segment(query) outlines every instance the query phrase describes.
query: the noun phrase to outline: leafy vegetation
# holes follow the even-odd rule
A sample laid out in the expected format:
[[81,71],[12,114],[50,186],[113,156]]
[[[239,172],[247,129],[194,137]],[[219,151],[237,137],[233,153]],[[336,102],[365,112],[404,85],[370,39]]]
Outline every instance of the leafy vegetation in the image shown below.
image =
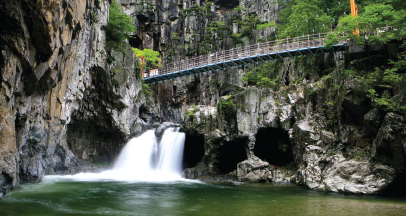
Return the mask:
[[159,54],[159,52],[148,49],[140,50],[136,48],[132,48],[133,51],[135,56],[136,57],[141,59],[141,77],[143,77],[144,70],[145,68],[150,69],[149,65],[156,66],[157,68],[158,64],[156,64],[160,61]]
[[[388,26],[395,25],[399,18],[400,14],[405,12],[403,11],[395,11],[391,5],[381,4],[371,4],[364,7],[365,11],[357,17],[349,16],[345,16],[340,18],[338,28],[337,26],[336,32],[329,35],[329,40],[335,40],[343,31],[348,33],[346,37],[356,40],[358,46],[362,46],[372,44],[383,44],[389,41],[395,37],[394,32],[382,27]],[[356,29],[359,29],[361,35],[352,34]]]
[[270,62],[262,64],[260,67],[256,67],[252,70],[246,73],[242,80],[243,81],[248,83],[248,85],[253,85],[258,86],[261,88],[270,88],[276,91],[278,90],[281,84],[280,81],[279,77],[277,73],[277,70],[281,64],[277,62]]
[[[377,105],[386,111],[390,111],[399,113],[405,115],[406,113],[406,105],[399,94],[400,88],[401,83],[404,83],[404,78],[397,72],[402,68],[394,67],[383,70],[377,67],[374,72],[366,74],[364,77],[366,81],[369,85],[369,97],[376,101]],[[402,69],[405,70],[404,66]]]
[[[160,61],[159,54],[159,53],[160,52],[149,49],[146,49],[140,50],[136,48],[132,48],[133,51],[136,57],[139,58],[144,59],[143,63],[147,65],[147,64],[151,64],[153,66],[158,66],[158,64],[156,64]],[[150,69],[149,67],[146,68]]]
[[106,30],[107,39],[119,42],[130,37],[129,32],[133,32],[137,29],[133,26],[131,17],[129,15],[123,14],[118,4],[115,3],[115,1],[112,1],[109,11],[109,21]]
[[142,81],[142,91],[145,96],[147,96],[147,97],[152,95],[153,93],[150,89],[148,85],[143,82],[145,81]]
[[234,39],[235,43],[240,43],[242,42],[242,38],[247,36],[251,35],[253,29],[256,29],[257,25],[257,24],[261,23],[257,15],[255,14],[251,14],[251,15],[243,19],[242,16],[233,16],[232,18],[232,22],[235,21],[238,25],[239,26],[238,33],[234,33],[230,36]]
[[194,109],[188,109],[186,113],[185,114],[185,115],[190,117],[191,116],[192,116],[198,112],[198,108],[194,105],[191,107]]
[[262,24],[258,24],[257,27],[257,29],[264,29],[270,27],[275,26],[275,22],[270,22],[268,23]]
[[324,2],[316,0],[296,0],[286,3],[279,1],[285,9],[281,11],[280,15],[279,24],[277,28],[278,34],[278,39],[281,38],[294,37],[308,34],[312,34],[329,31],[333,22],[333,17],[329,16],[325,10],[325,8],[328,8]]
[[236,105],[233,98],[232,99],[230,94],[229,96],[228,94],[227,99],[220,99],[219,103],[218,104],[218,109],[224,116],[226,121],[230,123],[232,120],[236,119],[237,109],[236,110]]
[[228,30],[228,29],[224,22],[215,21],[211,21],[207,26],[206,32],[207,30],[208,34],[206,34],[203,40],[199,45],[200,45],[200,49],[201,53],[199,54],[204,54],[212,52],[214,52],[216,47],[214,46],[213,45],[213,41],[217,38],[215,37],[222,38],[223,38],[225,34],[223,33]]
[[357,160],[363,158],[365,154],[365,151],[363,150],[361,150],[359,151],[358,152],[355,156],[354,159]]

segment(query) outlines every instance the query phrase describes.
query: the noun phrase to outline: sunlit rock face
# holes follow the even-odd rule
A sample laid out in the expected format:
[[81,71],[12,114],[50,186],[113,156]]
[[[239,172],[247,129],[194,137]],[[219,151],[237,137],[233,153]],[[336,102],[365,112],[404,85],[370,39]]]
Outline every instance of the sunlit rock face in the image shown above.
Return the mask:
[[[403,124],[404,119],[391,117],[397,122],[384,127],[383,121],[389,114],[375,105],[368,96],[368,92],[363,81],[351,76],[339,80],[340,73],[350,65],[356,65],[365,60],[358,52],[362,51],[349,42],[350,47],[346,52],[328,53],[324,56],[289,59],[275,63],[275,68],[270,68],[270,73],[276,73],[282,85],[276,89],[254,87],[241,80],[255,65],[214,70],[210,73],[204,73],[164,82],[151,86],[157,94],[158,102],[162,108],[160,115],[161,119],[183,124],[186,135],[198,137],[204,141],[204,155],[199,163],[194,167],[187,167],[184,175],[188,178],[225,179],[221,175],[247,182],[290,182],[306,186],[312,189],[356,193],[379,193],[389,187],[397,176],[402,176],[405,152],[401,149],[403,138],[392,138],[404,136],[398,126]],[[253,44],[269,35],[274,29],[259,30],[253,29],[251,35],[235,42],[229,35],[238,30],[239,26],[231,21],[231,16],[239,12],[231,10],[238,5],[245,8],[241,13],[257,14],[259,19],[264,22],[276,21],[279,11],[276,1],[215,1],[207,9],[208,13],[198,11],[207,5],[201,1],[170,2],[162,0],[160,7],[155,7],[153,1],[142,5],[132,2],[124,5],[130,13],[133,9],[138,15],[133,17],[135,22],[141,27],[136,34],[139,39],[133,41],[134,46],[152,47],[161,52],[164,62],[170,62],[197,56],[205,53],[203,44],[207,35],[212,36],[210,41],[212,52]],[[230,31],[222,34],[207,31],[210,21],[223,21]],[[270,131],[267,144],[258,134],[265,130],[279,131],[275,134]],[[249,167],[259,161],[268,162],[269,166],[254,166],[249,171],[238,167]],[[396,154],[383,153],[396,150]],[[273,152],[283,155],[283,159],[279,157]],[[322,77],[330,73],[330,77]]]
[[[195,179],[197,175],[216,176],[220,174],[217,162],[224,155],[219,151],[226,142],[236,142],[243,145],[247,156],[232,164],[236,170],[227,174],[243,182],[267,182],[284,183],[288,182],[306,186],[316,190],[350,193],[369,194],[384,193],[388,191],[402,191],[401,183],[404,179],[405,153],[405,145],[404,118],[398,114],[386,112],[375,105],[367,95],[368,90],[362,80],[349,76],[343,80],[334,77],[328,78],[314,77],[310,79],[297,80],[305,69],[300,66],[292,68],[292,64],[299,64],[297,60],[286,60],[278,71],[281,80],[288,75],[291,83],[276,90],[267,88],[261,89],[255,86],[249,86],[233,83],[225,95],[220,94],[223,83],[217,84],[217,74],[200,75],[200,79],[188,82],[188,86],[197,86],[210,85],[213,97],[218,98],[216,103],[207,105],[203,100],[191,102],[185,101],[187,108],[184,117],[184,126],[187,133],[204,136],[205,144],[204,166],[200,163],[196,169],[188,169]],[[338,72],[344,68],[343,59],[338,59],[338,55],[346,55],[344,53],[335,55],[325,55],[324,65],[336,65]],[[279,130],[277,134],[268,131],[267,142],[268,148],[264,148],[263,138],[259,139],[258,134],[264,130]],[[195,94],[203,89],[192,89],[186,96]],[[320,64],[318,60],[313,59],[311,64]],[[236,157],[230,157],[230,161]],[[235,148],[239,148],[236,143]]]
[[[330,91],[325,87],[319,87],[319,92],[316,100],[307,98],[306,93],[301,92],[307,85],[318,86],[325,85],[321,79],[315,83],[292,86],[287,94],[282,91],[275,92],[269,89],[258,89],[254,87],[250,87],[234,96],[222,98],[219,104],[215,107],[202,105],[192,106],[186,110],[184,126],[186,133],[204,137],[205,143],[205,154],[203,158],[204,163],[192,168],[185,170],[185,177],[205,179],[199,176],[216,176],[220,174],[227,174],[235,177],[242,182],[260,182],[293,183],[306,186],[312,189],[338,192],[368,194],[381,193],[392,186],[396,178],[401,178],[405,163],[404,159],[405,155],[403,117],[393,113],[385,113],[370,105],[353,101],[353,108],[358,110],[346,110],[346,105],[341,105],[341,116],[349,115],[360,110],[365,114],[357,119],[329,119],[325,116],[330,107],[323,108],[325,101],[321,92]],[[228,173],[221,172],[219,161],[224,160],[227,154],[222,151],[226,143],[233,143],[233,147],[226,152],[235,151],[226,157],[230,163],[238,157],[237,149],[242,148],[247,156],[231,163],[236,171]],[[343,90],[343,96],[351,94],[351,91]],[[339,127],[335,126],[336,120],[340,123]],[[352,85],[347,85],[349,90]]]

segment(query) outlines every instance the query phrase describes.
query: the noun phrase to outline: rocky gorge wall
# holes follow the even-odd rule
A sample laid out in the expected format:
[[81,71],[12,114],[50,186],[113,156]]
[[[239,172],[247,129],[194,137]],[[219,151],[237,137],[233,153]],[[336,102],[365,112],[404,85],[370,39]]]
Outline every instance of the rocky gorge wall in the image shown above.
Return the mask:
[[[184,175],[189,178],[206,178],[211,175],[216,181],[263,182],[292,183],[306,186],[312,189],[327,191],[367,194],[393,192],[403,194],[405,175],[405,116],[383,110],[368,95],[368,89],[365,81],[355,76],[344,74],[349,66],[359,65],[367,62],[373,66],[381,64],[368,60],[371,56],[364,58],[362,53],[351,53],[351,46],[347,51],[314,58],[308,57],[276,62],[280,66],[275,69],[269,68],[270,73],[276,73],[280,80],[290,80],[279,88],[273,89],[242,85],[236,82],[234,87],[226,86],[228,90],[221,94],[225,80],[217,74],[200,76],[200,85],[209,85],[211,92],[216,92],[219,99],[218,104],[208,105],[201,102],[190,104],[184,117],[184,126],[187,134],[204,137],[205,153],[202,160],[196,167],[186,169]],[[241,160],[241,156],[228,154],[230,148],[238,148],[246,155]],[[374,55],[382,57],[388,55],[388,49],[380,47]],[[233,161],[228,170],[221,169],[228,161]],[[405,98],[404,88],[398,93],[400,97]],[[235,76],[240,76],[236,70]]]
[[[0,11],[2,23],[0,30],[0,70],[1,74],[0,105],[0,199],[11,189],[23,183],[40,181],[45,174],[66,174],[84,171],[97,171],[106,167],[95,163],[112,163],[128,138],[140,133],[145,129],[146,124],[139,116],[139,108],[145,103],[146,99],[141,90],[141,81],[134,73],[135,60],[130,46],[126,44],[119,49],[108,47],[105,30],[108,20],[110,1],[88,0],[69,0],[31,1],[19,0],[7,1],[0,1]],[[115,61],[111,62],[107,61],[108,56],[113,56]]]
[[[248,67],[222,70],[208,74],[201,74],[150,86],[157,94],[161,120],[183,123],[186,136],[186,148],[204,148],[204,154],[198,153],[195,157],[203,157],[195,167],[190,162],[184,173],[185,177],[228,181],[251,182],[289,182],[320,190],[355,193],[377,193],[403,187],[405,156],[405,144],[404,116],[386,111],[369,98],[367,84],[359,77],[347,74],[347,70],[378,67],[400,52],[395,42],[385,47],[376,47],[366,52],[365,48],[356,47],[349,41],[347,51],[312,57],[279,60],[269,68],[269,73],[274,73],[279,80],[280,87],[271,89],[249,86],[242,79],[247,72],[254,70],[254,66]],[[130,11],[135,11],[135,22],[142,26],[138,33],[141,47],[153,48],[160,51],[164,62],[169,62],[211,52],[233,48],[259,42],[272,33],[273,29],[259,30],[253,29],[250,34],[238,39],[231,36],[240,31],[242,27],[237,25],[239,18],[248,24],[248,15],[254,15],[262,22],[276,21],[280,9],[276,1],[185,1],[175,2],[157,1],[144,4],[138,2],[125,1]],[[403,89],[397,93],[401,98],[406,97]],[[231,10],[237,6],[243,7],[243,11]],[[197,145],[195,139],[205,139]],[[224,22],[223,29],[218,23]],[[209,38],[210,45],[206,46]]]

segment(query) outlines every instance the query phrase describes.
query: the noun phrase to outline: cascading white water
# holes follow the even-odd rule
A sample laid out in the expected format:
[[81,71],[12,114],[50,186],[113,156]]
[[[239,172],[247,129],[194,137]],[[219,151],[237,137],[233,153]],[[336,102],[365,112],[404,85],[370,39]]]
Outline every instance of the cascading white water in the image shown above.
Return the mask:
[[126,145],[121,152],[112,170],[122,171],[135,172],[150,171],[153,169],[151,160],[156,153],[155,149],[156,145],[156,141],[155,134],[153,130],[149,130],[143,134],[139,137],[131,139]]
[[181,180],[183,154],[185,138],[185,134],[178,132],[180,128],[170,128],[165,131],[159,145],[157,143],[154,130],[150,130],[138,137],[130,140],[123,149],[118,158],[112,170],[99,173],[83,173],[68,177],[75,180],[86,181],[108,180],[131,181],[166,181]]
[[[176,174],[180,174],[182,171],[183,152],[185,139],[185,134],[178,132],[180,128],[170,128],[165,131],[158,146],[156,142],[154,131],[150,130],[146,132],[140,137],[131,139],[124,148],[119,156],[117,161],[114,166],[113,170],[121,171],[125,171],[130,173],[143,171],[144,172],[152,172],[152,171]],[[153,168],[153,164],[157,164],[157,168]]]
[[157,168],[162,171],[172,173],[176,173],[180,174],[182,171],[182,166],[183,154],[185,138],[185,133],[179,133],[179,128],[175,128],[174,130],[168,128],[164,133],[160,145],[159,144],[160,151],[158,166]]

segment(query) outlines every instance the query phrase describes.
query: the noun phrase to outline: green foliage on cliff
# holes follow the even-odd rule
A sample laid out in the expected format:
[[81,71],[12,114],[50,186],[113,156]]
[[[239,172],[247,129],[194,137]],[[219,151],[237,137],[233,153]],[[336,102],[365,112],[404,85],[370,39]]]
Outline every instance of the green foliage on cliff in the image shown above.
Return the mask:
[[364,76],[365,81],[369,84],[369,96],[376,102],[378,106],[387,111],[396,112],[402,114],[406,114],[406,109],[405,96],[400,95],[400,85],[405,82],[404,77],[401,76],[399,72],[406,69],[404,66],[398,66],[406,63],[404,54],[403,58],[397,62],[392,62],[394,66],[389,68],[384,69],[380,68],[375,68],[375,71],[369,73]]
[[275,26],[275,22],[270,22],[268,23],[262,24],[258,24],[257,27],[257,29],[264,29],[270,27]]
[[148,85],[143,82],[145,81],[142,81],[142,91],[144,95],[148,97],[149,96],[153,94],[153,93],[150,89]]
[[280,80],[278,74],[274,71],[281,65],[277,62],[269,62],[263,64],[259,67],[255,67],[251,70],[245,74],[241,81],[243,81],[248,83],[248,85],[253,85],[257,86],[261,88],[270,88],[276,91],[279,89],[280,85]]
[[215,42],[216,38],[223,38],[228,29],[224,22],[215,21],[211,21],[207,26],[206,31],[208,32],[203,39],[203,41],[199,43],[200,47],[200,54],[206,54],[212,52],[214,52],[216,47],[212,45],[214,40]]
[[130,37],[129,32],[133,32],[137,29],[132,25],[132,20],[130,16],[122,13],[122,12],[118,4],[115,3],[115,1],[112,1],[109,12],[109,21],[106,29],[106,33],[108,40],[111,40],[119,42],[125,39]]
[[242,11],[246,11],[246,9],[245,8],[241,6],[238,6],[234,8],[233,11],[241,12]]
[[247,37],[252,35],[252,31],[257,28],[257,25],[261,23],[257,15],[255,14],[251,14],[251,15],[243,19],[243,17],[239,16],[233,16],[231,20],[231,22],[236,22],[238,25],[239,26],[238,33],[234,33],[230,36],[234,39],[235,43],[240,43],[242,42],[242,38],[247,36]]
[[[395,11],[391,5],[379,4],[371,4],[364,7],[364,12],[359,15],[358,17],[348,16],[341,17],[338,27],[335,29],[336,33],[330,34],[328,40],[335,40],[343,32],[347,33],[347,38],[350,38],[356,41],[358,46],[362,46],[367,45],[372,43],[375,44],[383,44],[395,38],[396,37],[396,33],[390,29],[384,28],[382,27],[395,25],[398,21],[400,13],[404,13],[404,11]],[[358,27],[361,35],[352,34]],[[329,44],[334,43],[329,41]]]
[[[144,64],[146,65],[150,64],[154,66],[158,66],[158,64],[156,64],[160,61],[159,54],[159,53],[160,52],[149,49],[146,49],[140,50],[136,48],[132,48],[133,51],[135,56],[138,58],[141,58],[145,59],[146,62]],[[147,68],[149,68],[148,66]]]
[[285,4],[282,3],[282,5],[287,8],[281,11],[280,15],[279,24],[277,28],[278,34],[278,39],[293,37],[310,34],[314,34],[322,32],[326,32],[330,31],[331,25],[333,22],[333,17],[329,16],[327,13],[325,5],[323,2],[316,0],[295,0]]
[[405,14],[405,11],[401,12],[402,10],[406,9],[406,5],[403,0],[371,0],[357,1],[359,18],[351,17],[351,12],[350,1],[341,1],[297,0],[288,1],[278,0],[278,4],[282,9],[279,14],[279,19],[277,24],[276,33],[278,39],[322,32],[330,32],[331,30],[343,32],[344,31],[351,32],[358,26],[362,34],[364,32],[368,35],[378,27],[394,25],[391,21],[400,14]]
[[228,97],[227,95],[227,99],[220,99],[220,100],[217,106],[218,106],[218,110],[220,110],[220,112],[224,117],[227,122],[230,123],[231,121],[236,119],[237,109],[236,104],[233,97],[232,99],[230,94]]
[[[368,53],[370,45],[384,45],[389,42],[394,43],[402,43],[406,38],[406,4],[400,0],[368,0],[357,2],[359,9],[359,16],[354,18],[351,14],[350,1],[329,1],[307,0],[297,0],[287,1],[279,0],[279,4],[283,9],[280,13],[280,18],[276,30],[276,34],[278,39],[322,32],[330,32],[332,27],[335,32],[327,36],[327,46],[330,46],[338,42],[338,37],[345,32],[348,38],[355,40],[358,46],[365,46]],[[349,76],[355,76],[365,81],[369,90],[369,95],[377,106],[387,111],[396,112],[402,114],[406,114],[406,109],[405,96],[401,94],[401,86],[405,81],[404,74],[406,71],[406,55],[403,51],[398,57],[393,57],[387,65],[384,64],[372,69],[366,67],[360,66],[339,72],[340,76],[340,80],[345,80]],[[254,84],[259,85],[262,78],[261,73],[250,72],[244,79],[250,84]],[[316,71],[310,68],[305,70],[306,77],[310,74]],[[358,28],[361,35],[352,34],[353,31]],[[337,105],[336,101],[331,101],[330,106]],[[406,49],[406,43],[400,47]],[[368,56],[367,59],[372,59],[372,56]],[[394,26],[389,28],[383,28],[387,26]]]

